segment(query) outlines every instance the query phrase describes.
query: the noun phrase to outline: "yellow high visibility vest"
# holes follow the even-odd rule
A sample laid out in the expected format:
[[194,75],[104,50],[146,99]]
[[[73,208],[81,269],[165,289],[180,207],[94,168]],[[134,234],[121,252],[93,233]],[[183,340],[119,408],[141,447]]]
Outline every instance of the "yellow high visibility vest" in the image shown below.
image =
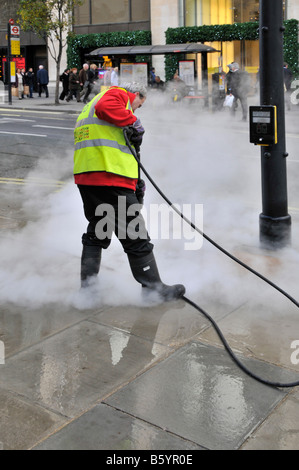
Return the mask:
[[[89,103],[84,107],[77,120],[74,132],[75,145],[74,160],[74,174],[78,174],[90,172],[99,172],[103,171],[123,176],[134,179],[138,179],[138,164],[127,145],[123,133],[123,128],[114,125],[99,119],[95,113],[95,106],[108,90],[105,90],[99,94]],[[132,110],[129,98],[125,109]]]

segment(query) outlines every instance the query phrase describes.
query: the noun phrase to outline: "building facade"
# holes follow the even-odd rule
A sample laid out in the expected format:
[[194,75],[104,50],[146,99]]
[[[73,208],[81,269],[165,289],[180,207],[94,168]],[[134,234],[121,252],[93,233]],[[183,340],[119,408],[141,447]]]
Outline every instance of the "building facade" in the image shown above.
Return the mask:
[[[25,33],[21,31],[20,36],[21,50],[21,54],[14,58],[17,67],[27,69],[32,66],[34,70],[37,70],[39,65],[48,66],[48,56],[46,42],[32,33]],[[0,3],[0,80],[5,81],[7,69],[7,61],[6,61],[8,49],[7,32],[8,23],[9,19],[14,19],[16,21],[19,4],[19,0],[1,0]]]
[[[170,28],[210,25],[228,25],[236,23],[247,23],[259,21],[259,0],[85,0],[83,5],[74,9],[74,19],[73,34],[78,35],[89,35],[95,33],[104,33],[127,32],[133,34],[138,31],[150,31],[152,45],[166,44],[166,37],[165,32]],[[258,41],[215,41],[209,44],[220,52],[216,54],[208,54],[208,70],[210,75],[222,66],[225,72],[226,65],[234,60],[240,62],[241,66],[254,74],[259,66]],[[21,32],[21,50],[20,63],[24,63],[26,69],[30,66],[37,70],[39,64],[43,64],[48,68],[51,80],[55,81],[55,65],[48,55],[45,42],[33,34]],[[0,79],[3,79],[7,49],[6,31],[8,19],[16,17],[19,0],[1,0],[0,5]],[[289,19],[293,18],[299,20],[299,0],[284,0],[284,18]],[[161,78],[165,78],[164,56],[152,56],[151,63],[156,69]],[[200,74],[201,54],[190,54],[185,59],[195,60],[196,68],[196,73]],[[66,50],[61,65],[61,70],[67,66]],[[93,48],[92,43],[87,51],[82,51],[82,59],[85,52],[89,52]],[[119,60],[132,60],[132,58],[118,57]]]
[[74,29],[77,34],[82,34],[106,32],[119,31],[150,30],[150,0],[85,0],[84,5],[75,7],[74,11],[75,19],[75,25]]
[[[83,34],[118,31],[151,30],[152,45],[166,44],[165,32],[169,28],[187,27],[209,25],[224,25],[238,23],[254,23],[259,21],[259,0],[86,0],[85,4],[75,10],[75,16],[74,33]],[[220,53],[208,54],[207,65],[209,76],[218,71],[221,67],[227,72],[227,65],[233,61],[239,62],[242,68],[253,74],[257,73],[259,66],[259,43],[255,40],[214,41],[208,44],[215,48]],[[299,0],[287,0],[283,2],[284,14],[284,19],[299,19]],[[165,80],[165,73],[164,56],[153,56],[151,62],[160,76]],[[196,74],[200,80],[202,63],[200,54],[188,54],[185,59],[194,61]]]

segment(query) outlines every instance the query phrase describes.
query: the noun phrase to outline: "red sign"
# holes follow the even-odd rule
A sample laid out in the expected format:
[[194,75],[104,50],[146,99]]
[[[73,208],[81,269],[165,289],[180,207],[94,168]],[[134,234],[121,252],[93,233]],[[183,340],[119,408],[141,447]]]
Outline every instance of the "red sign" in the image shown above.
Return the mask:
[[9,19],[9,23],[10,25],[14,25],[14,20],[13,19]]
[[11,25],[11,35],[18,36],[19,36],[20,32],[20,27],[16,25]]
[[[12,61],[16,63],[16,68],[22,69],[23,67],[25,70],[26,62],[24,57],[18,57],[20,58],[13,57],[15,58],[11,58]],[[7,61],[7,58],[3,58],[2,61],[3,63]]]

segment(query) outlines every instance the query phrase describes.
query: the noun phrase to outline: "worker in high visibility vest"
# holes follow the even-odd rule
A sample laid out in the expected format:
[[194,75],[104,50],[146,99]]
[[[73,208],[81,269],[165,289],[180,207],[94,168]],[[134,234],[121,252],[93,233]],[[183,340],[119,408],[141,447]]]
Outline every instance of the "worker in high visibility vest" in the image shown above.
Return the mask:
[[133,132],[131,139],[135,147],[139,151],[144,132],[143,126],[134,113],[146,101],[146,88],[135,83],[117,87],[111,87],[95,96],[83,109],[77,120],[75,130],[74,177],[82,198],[85,216],[89,223],[86,232],[82,237],[83,248],[81,260],[81,287],[85,288],[93,285],[100,268],[102,250],[109,247],[113,232],[118,237],[128,258],[133,276],[143,286],[143,292],[147,294],[156,293],[161,301],[177,299],[184,295],[185,289],[183,285],[168,286],[161,281],[153,252],[153,245],[147,232],[141,210],[140,198],[143,194],[144,187],[140,185],[138,164],[126,142],[123,131],[128,125]]

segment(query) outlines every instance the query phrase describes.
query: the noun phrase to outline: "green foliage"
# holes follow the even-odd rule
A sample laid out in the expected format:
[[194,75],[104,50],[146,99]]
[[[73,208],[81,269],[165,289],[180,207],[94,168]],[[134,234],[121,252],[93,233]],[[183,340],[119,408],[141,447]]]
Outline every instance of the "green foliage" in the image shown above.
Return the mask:
[[[205,42],[244,40],[258,40],[259,36],[259,23],[239,23],[224,25],[205,25],[197,27],[190,27],[168,28],[166,32],[166,43],[171,44],[193,42]],[[135,45],[147,45],[151,44],[151,31],[131,31],[129,32],[119,32],[79,35],[69,34],[67,54],[69,67],[76,66],[81,69],[84,58],[83,53],[89,52],[98,47],[105,47]],[[298,21],[292,19],[284,22],[285,29],[284,38],[284,58],[293,72],[295,76],[299,76],[298,55],[299,48],[298,43]],[[165,61],[166,80],[171,79],[178,67],[178,62],[184,58],[179,54],[166,54]],[[137,61],[150,61],[149,56],[139,56]]]
[[18,17],[18,21],[23,31],[27,31],[32,32],[43,38],[46,42],[49,53],[56,63],[56,80],[55,103],[59,105],[59,84],[60,66],[63,48],[65,47],[66,43],[64,36],[64,32],[68,31],[72,21],[72,12],[74,7],[83,4],[85,0],[20,0],[19,4],[19,8],[17,12]]
[[44,39],[54,35],[58,41],[61,36],[61,32],[67,30],[72,23],[71,14],[74,6],[83,4],[85,0],[20,0],[19,4],[19,8],[17,13],[18,17],[18,22],[23,30],[33,32]]
[[[259,23],[239,23],[223,25],[207,25],[190,27],[168,28],[166,32],[166,43],[171,44],[193,42],[212,42],[217,41],[221,42],[239,40],[258,40],[259,36]],[[298,21],[292,19],[284,22],[285,29],[284,38],[284,58],[296,77],[299,74],[298,59],[298,53],[299,49],[298,40]],[[175,72],[178,67],[178,63],[181,58],[178,54],[169,55],[165,56],[165,63],[166,79],[168,80],[172,78]]]
[[171,44],[191,42],[202,42],[225,41],[241,40],[242,39],[254,40],[258,39],[258,23],[248,22],[250,23],[239,23],[219,25],[207,25],[190,27],[168,28],[166,32],[166,43]]
[[[142,45],[151,45],[151,31],[128,31],[125,32],[97,33],[82,35],[69,34],[68,38],[67,57],[68,67],[77,67],[80,69],[84,60],[84,56],[81,56],[82,52],[87,53],[99,47],[108,47]],[[139,61],[147,61],[146,56],[139,56]]]
[[285,22],[284,27],[285,25],[284,40],[284,58],[285,62],[287,62],[295,77],[299,79],[299,72],[298,55],[299,51],[298,36],[298,24],[299,24],[298,20],[293,19]]
[[35,32],[39,36],[45,39],[49,33],[51,17],[47,5],[44,1],[40,0],[21,0],[17,14],[18,14],[18,22],[21,26],[24,31],[28,31]]

